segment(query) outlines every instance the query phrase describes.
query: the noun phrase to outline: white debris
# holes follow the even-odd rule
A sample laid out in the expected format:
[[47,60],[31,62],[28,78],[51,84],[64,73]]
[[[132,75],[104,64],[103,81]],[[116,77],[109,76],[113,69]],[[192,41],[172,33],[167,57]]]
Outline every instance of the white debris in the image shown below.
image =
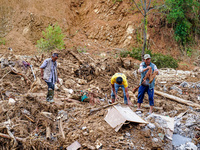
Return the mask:
[[156,126],[152,123],[149,123],[147,126],[148,128],[153,130],[153,128],[154,130]]
[[9,98],[9,100],[8,104],[11,105],[15,105],[16,101],[12,98]]
[[197,150],[197,146],[193,143],[191,142],[187,142],[189,143],[183,144],[181,146],[174,148],[177,150]]

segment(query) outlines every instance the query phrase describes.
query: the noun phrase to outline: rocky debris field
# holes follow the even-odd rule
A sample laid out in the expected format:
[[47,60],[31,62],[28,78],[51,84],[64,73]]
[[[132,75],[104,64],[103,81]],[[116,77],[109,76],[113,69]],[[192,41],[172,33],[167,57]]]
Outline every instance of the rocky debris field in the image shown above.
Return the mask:
[[[111,87],[110,82],[111,77],[117,72],[125,73],[129,84],[129,95],[134,106],[129,108],[135,112],[136,110],[137,98],[137,93],[132,93],[132,89],[138,85],[140,77],[137,71],[140,64],[131,59],[115,58],[109,56],[94,58],[88,53],[79,53],[75,47],[73,50],[66,50],[59,53],[58,68],[60,83],[56,85],[55,98],[55,103],[49,104],[45,99],[47,91],[46,83],[40,79],[40,66],[45,58],[50,57],[47,55],[27,56],[21,55],[16,55],[11,52],[0,54],[1,67],[0,72],[0,135],[1,149],[70,149],[70,145],[75,142],[76,147],[82,149],[181,149],[200,149],[200,94],[200,84],[199,80],[200,76],[200,71],[198,67],[191,71],[184,71],[165,68],[160,70],[160,74],[156,78],[156,84],[155,91],[161,92],[161,94],[155,94],[155,106],[154,113],[150,115],[147,114],[149,108],[147,95],[145,97],[144,104],[142,104],[143,111],[137,111],[137,115],[144,119],[148,124],[139,124],[127,121],[117,133],[104,119],[110,107],[103,108],[90,114],[92,108],[99,108],[108,104],[110,100]],[[119,90],[119,105],[123,105],[123,92]],[[88,96],[88,99],[93,99],[91,104],[87,100],[81,101],[83,95]],[[32,71],[28,64],[32,65]],[[167,98],[163,93],[168,94]]]

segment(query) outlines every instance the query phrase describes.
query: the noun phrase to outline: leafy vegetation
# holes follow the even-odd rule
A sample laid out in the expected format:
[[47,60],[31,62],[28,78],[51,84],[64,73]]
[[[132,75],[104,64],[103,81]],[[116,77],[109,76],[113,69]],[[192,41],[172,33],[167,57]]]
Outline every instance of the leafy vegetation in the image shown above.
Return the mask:
[[193,40],[194,35],[200,33],[199,18],[200,2],[199,2],[196,0],[166,0],[166,4],[167,18],[168,22],[173,24],[173,26],[175,33],[175,37],[176,41],[180,43],[183,46],[195,40]]
[[[145,54],[150,54],[152,58],[151,62],[152,61],[158,68],[177,68],[178,66],[178,61],[169,55],[164,55],[160,53],[151,53],[151,51],[146,49]],[[121,51],[120,54],[121,57],[127,57],[129,54],[129,56],[139,60],[141,61],[142,60],[141,57],[142,49],[140,48],[133,48],[132,51]]]
[[54,49],[60,49],[58,50],[64,49],[64,35],[63,35],[60,27],[57,24],[54,26],[49,25],[46,29],[46,32],[42,31],[42,34],[44,38],[41,38],[41,39],[37,41],[37,43],[36,47],[37,47],[39,51],[48,52],[53,50]]
[[6,44],[6,40],[4,38],[0,38],[0,45],[5,45]]

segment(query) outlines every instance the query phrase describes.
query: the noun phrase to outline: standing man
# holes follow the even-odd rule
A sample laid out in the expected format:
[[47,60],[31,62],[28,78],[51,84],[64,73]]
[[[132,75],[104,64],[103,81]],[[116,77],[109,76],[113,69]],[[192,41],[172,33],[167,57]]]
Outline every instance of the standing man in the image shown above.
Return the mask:
[[141,103],[143,103],[144,96],[145,92],[147,92],[149,100],[150,108],[149,113],[150,115],[153,111],[154,101],[154,92],[155,80],[155,76],[159,73],[156,65],[152,63],[151,62],[151,58],[149,54],[145,54],[144,57],[144,62],[141,63],[140,66],[139,70],[138,70],[141,74],[140,86],[138,92],[138,106],[137,110],[140,110],[141,108]]
[[112,87],[111,91],[111,95],[112,103],[114,103],[117,98],[117,94],[119,87],[121,87],[123,91],[124,97],[124,103],[132,106],[132,104],[129,99],[128,88],[128,83],[125,75],[121,73],[116,73],[112,76],[111,81],[111,87]]
[[43,63],[40,67],[41,71],[41,78],[47,83],[48,87],[48,91],[47,96],[46,98],[47,102],[54,102],[53,98],[54,96],[54,90],[55,84],[56,82],[60,83],[59,82],[57,74],[57,64],[56,60],[58,59],[58,53],[53,53],[51,58],[45,59]]

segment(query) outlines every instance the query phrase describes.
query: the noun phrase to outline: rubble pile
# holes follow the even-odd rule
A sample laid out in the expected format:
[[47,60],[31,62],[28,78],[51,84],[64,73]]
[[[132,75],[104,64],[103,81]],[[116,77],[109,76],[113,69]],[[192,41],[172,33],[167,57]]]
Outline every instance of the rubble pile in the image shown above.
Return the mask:
[[177,70],[166,68],[168,69],[160,69],[160,74],[157,78],[158,87],[157,88],[158,90],[163,91],[170,94],[175,95],[184,99],[192,101],[196,103],[199,103],[200,95],[200,69],[198,68],[197,68],[192,71],[187,71]]
[[[188,145],[190,145],[192,146],[191,147],[191,148],[196,149],[200,147],[200,123],[199,125],[200,117],[199,112],[197,112],[191,109],[190,109],[185,112],[182,113],[175,117],[174,132],[174,134],[179,135],[188,139],[189,140],[184,143],[179,144],[181,145],[176,146],[178,150],[178,148],[187,149]],[[191,144],[192,141],[195,142],[192,145]],[[184,138],[180,139],[181,140]],[[189,143],[190,141],[190,144]]]
[[[143,107],[144,111],[137,114],[150,123],[148,125],[126,122],[118,132],[115,132],[113,128],[104,120],[108,107],[101,107],[108,104],[110,100],[110,80],[113,74],[117,72],[125,73],[129,84],[129,94],[134,104],[137,104],[136,97],[131,91],[133,87],[138,85],[140,76],[136,73],[138,68],[133,67],[139,65],[121,58],[115,59],[110,56],[103,58],[92,58],[88,53],[81,53],[75,50],[65,50],[59,54],[58,65],[58,75],[60,84],[56,84],[55,101],[53,104],[46,102],[47,85],[40,77],[40,65],[48,55],[30,56],[22,56],[14,55],[11,51],[10,53],[0,54],[1,69],[0,70],[0,135],[1,149],[42,149],[46,148],[53,149],[67,149],[71,144],[71,148],[75,145],[84,149],[157,149],[161,148],[168,149],[172,147],[172,143],[171,139],[165,138],[167,134],[165,127],[159,125],[159,121],[155,117],[145,116],[149,109],[147,97],[145,98]],[[165,116],[167,115],[173,118],[186,111],[189,107],[173,101],[167,101],[162,97],[155,94],[155,113]],[[175,133],[194,139],[197,134],[195,127],[199,125],[192,125],[192,127],[182,128],[177,129],[178,122],[175,118]],[[162,78],[157,77],[157,89],[163,88],[161,82],[165,81],[162,72],[161,73]],[[87,101],[81,101],[84,94],[89,94],[89,99],[94,98],[92,104]],[[123,93],[119,90],[119,105],[123,105]],[[187,80],[187,84],[195,83],[195,88],[199,89],[197,81]],[[191,129],[190,134],[195,133],[191,136],[186,136],[188,132],[187,128]],[[168,77],[166,81],[174,84],[173,80]],[[91,110],[95,108],[101,108],[91,114]],[[198,111],[194,109],[193,114],[199,115]],[[198,120],[193,124],[200,122],[197,116],[193,118]],[[179,79],[179,86],[184,79]],[[135,107],[130,107],[132,111],[135,111]],[[184,121],[192,117],[189,116]],[[189,113],[181,118],[186,117]],[[196,95],[196,91],[192,94]],[[32,64],[32,70],[30,67]],[[162,121],[160,124],[164,124]]]

